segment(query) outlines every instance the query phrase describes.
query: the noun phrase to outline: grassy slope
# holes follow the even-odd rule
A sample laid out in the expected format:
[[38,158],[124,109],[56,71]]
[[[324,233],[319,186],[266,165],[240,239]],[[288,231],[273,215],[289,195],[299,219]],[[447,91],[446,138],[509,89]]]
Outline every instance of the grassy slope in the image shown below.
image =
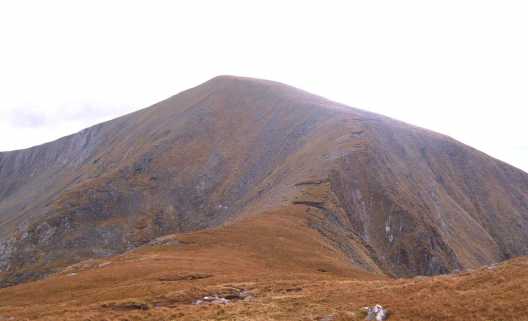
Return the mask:
[[[380,303],[392,310],[391,320],[525,320],[528,310],[528,259],[520,258],[497,266],[454,275],[429,278],[391,279],[379,274],[367,273],[351,267],[346,258],[322,239],[318,233],[307,226],[306,208],[299,206],[244,219],[224,227],[164,238],[165,245],[147,246],[126,254],[105,260],[91,260],[72,266],[59,274],[43,280],[0,290],[0,319],[14,317],[18,320],[313,320],[333,314],[339,321],[360,319],[358,309],[363,306]],[[222,306],[215,305],[201,306],[191,305],[192,301],[208,294],[228,292],[235,288],[244,288],[255,295],[254,299]],[[177,280],[190,275],[211,277],[192,280]],[[136,307],[149,307],[143,311]]]

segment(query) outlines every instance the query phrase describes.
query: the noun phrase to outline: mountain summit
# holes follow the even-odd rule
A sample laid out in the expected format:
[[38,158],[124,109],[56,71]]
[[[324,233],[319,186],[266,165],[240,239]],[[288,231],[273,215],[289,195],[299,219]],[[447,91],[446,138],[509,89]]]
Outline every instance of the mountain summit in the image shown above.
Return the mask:
[[140,111],[95,126],[53,142],[23,150],[0,153],[0,284],[6,286],[38,278],[85,259],[107,257],[134,249],[166,235],[204,230],[259,217],[263,213],[295,214],[311,232],[353,267],[375,273],[399,276],[433,275],[490,264],[528,253],[528,174],[445,136],[372,113],[345,106],[280,83],[248,78],[221,76]]

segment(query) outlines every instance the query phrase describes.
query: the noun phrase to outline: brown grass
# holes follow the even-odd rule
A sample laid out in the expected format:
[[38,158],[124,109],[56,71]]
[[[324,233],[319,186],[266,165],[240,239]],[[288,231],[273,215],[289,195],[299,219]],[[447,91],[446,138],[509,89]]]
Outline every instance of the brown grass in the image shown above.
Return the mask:
[[[43,280],[0,290],[0,320],[74,320],[121,320],[187,320],[323,320],[331,316],[337,321],[362,320],[361,307],[378,303],[392,310],[391,320],[528,320],[528,259],[520,258],[498,266],[454,275],[428,278],[391,279],[379,274],[371,274],[351,267],[346,258],[324,241],[317,232],[307,227],[302,206],[246,219],[225,227],[175,236],[181,243],[164,246],[150,246],[107,260],[93,260],[72,266],[62,273]],[[227,305],[192,305],[193,301],[206,295],[232,293],[242,289],[249,291],[253,297],[248,300],[239,300]]]

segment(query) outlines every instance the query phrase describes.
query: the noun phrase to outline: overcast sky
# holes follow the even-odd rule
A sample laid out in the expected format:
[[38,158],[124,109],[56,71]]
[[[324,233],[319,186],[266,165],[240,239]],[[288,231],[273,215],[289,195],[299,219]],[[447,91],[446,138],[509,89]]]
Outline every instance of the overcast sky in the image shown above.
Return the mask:
[[56,139],[102,121],[142,108],[220,74],[230,74],[270,79],[290,84],[342,103],[383,114],[446,134],[502,160],[528,171],[528,5],[526,1],[327,1],[132,1],[14,1],[0,1],[0,151],[24,148]]

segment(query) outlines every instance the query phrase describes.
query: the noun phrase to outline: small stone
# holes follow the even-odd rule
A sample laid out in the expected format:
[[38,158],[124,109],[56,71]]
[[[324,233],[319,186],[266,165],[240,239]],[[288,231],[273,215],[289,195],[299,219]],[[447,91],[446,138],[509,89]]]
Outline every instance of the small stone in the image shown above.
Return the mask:
[[388,311],[378,304],[374,305],[376,306],[370,307],[366,307],[363,309],[367,309],[367,320],[372,321],[383,321],[387,319],[388,315]]
[[230,301],[224,298],[218,298],[214,300],[210,303],[217,304],[228,304]]

